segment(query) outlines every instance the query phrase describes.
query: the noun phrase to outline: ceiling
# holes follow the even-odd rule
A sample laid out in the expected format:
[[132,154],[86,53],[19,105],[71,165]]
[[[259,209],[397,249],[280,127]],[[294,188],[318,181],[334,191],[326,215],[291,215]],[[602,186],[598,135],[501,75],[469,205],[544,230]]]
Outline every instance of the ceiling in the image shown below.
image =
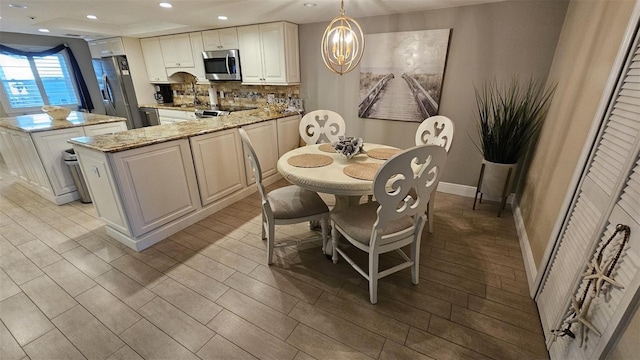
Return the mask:
[[[339,14],[340,0],[80,0],[0,0],[0,31],[56,36],[83,38],[88,40],[115,36],[146,37],[283,20],[299,24],[329,21]],[[345,0],[345,14],[355,18],[437,9],[501,1],[505,0]],[[168,9],[158,6],[160,1],[170,2],[174,7]],[[216,19],[220,15],[228,16],[228,20],[224,21]],[[87,15],[97,15],[97,20],[88,20]],[[48,29],[49,33],[38,32],[40,28]],[[27,8],[13,7],[11,5],[25,5]],[[312,7],[303,6],[306,3],[314,3]]]

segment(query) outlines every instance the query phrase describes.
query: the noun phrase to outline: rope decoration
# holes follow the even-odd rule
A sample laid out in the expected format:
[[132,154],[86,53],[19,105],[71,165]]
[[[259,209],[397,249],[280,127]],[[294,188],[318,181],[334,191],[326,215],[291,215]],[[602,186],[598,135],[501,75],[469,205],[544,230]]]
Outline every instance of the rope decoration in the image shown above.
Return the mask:
[[[604,286],[607,284],[622,289],[624,288],[621,284],[614,280],[611,276],[629,239],[630,233],[630,227],[622,224],[618,224],[615,231],[602,247],[598,250],[596,258],[592,260],[583,276],[583,281],[588,281],[587,285],[579,299],[573,296],[569,313],[559,328],[550,331],[553,335],[553,341],[560,337],[568,336],[575,340],[575,334],[571,329],[573,324],[581,325],[580,332],[580,348],[584,345],[587,339],[587,331],[591,330],[599,336],[601,335],[597,328],[591,323],[588,317],[588,313],[592,300],[600,295]],[[623,240],[619,245],[614,257],[603,262],[603,253],[607,247],[619,233],[623,233]]]

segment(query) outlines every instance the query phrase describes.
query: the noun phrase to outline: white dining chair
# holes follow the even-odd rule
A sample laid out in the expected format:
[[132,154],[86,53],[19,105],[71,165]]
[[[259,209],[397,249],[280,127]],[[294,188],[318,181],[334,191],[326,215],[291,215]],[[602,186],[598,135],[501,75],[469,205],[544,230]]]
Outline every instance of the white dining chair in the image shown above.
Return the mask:
[[267,264],[272,264],[274,248],[301,244],[317,240],[313,239],[291,242],[275,243],[275,225],[282,225],[299,223],[313,220],[320,221],[323,242],[322,249],[324,253],[328,238],[329,208],[316,192],[310,191],[295,185],[279,188],[267,193],[262,183],[262,174],[260,164],[247,133],[243,128],[238,129],[242,141],[245,153],[251,163],[259,194],[261,198],[262,216],[262,239],[267,241]]
[[[452,143],[454,134],[455,126],[452,120],[447,117],[439,115],[426,118],[419,126],[416,132],[415,139],[415,145],[436,145],[444,147],[447,152],[448,153]],[[433,233],[433,218],[436,190],[432,192],[427,210],[428,228],[428,233]]]
[[299,133],[306,145],[311,145],[321,143],[333,143],[338,141],[340,136],[344,136],[346,132],[346,125],[344,120],[341,115],[333,111],[327,110],[315,110],[304,115],[301,120],[299,126]]
[[[430,195],[437,186],[446,162],[446,152],[444,148],[433,145],[423,145],[408,149],[392,157],[380,167],[375,176],[373,186],[376,201],[340,210],[333,210],[331,214],[332,226],[332,244],[333,248],[332,259],[335,264],[338,260],[338,254],[342,257],[369,282],[370,300],[374,305],[377,301],[377,285],[379,279],[411,266],[412,280],[413,284],[419,284],[419,259],[421,235],[426,221],[426,211]],[[340,234],[355,247],[368,253],[368,273],[359,267],[338,245]],[[404,262],[383,271],[379,271],[379,255],[394,250],[399,253]],[[410,244],[410,257],[401,248]],[[413,163],[420,167],[419,171],[414,172]],[[415,196],[409,195],[412,188]]]

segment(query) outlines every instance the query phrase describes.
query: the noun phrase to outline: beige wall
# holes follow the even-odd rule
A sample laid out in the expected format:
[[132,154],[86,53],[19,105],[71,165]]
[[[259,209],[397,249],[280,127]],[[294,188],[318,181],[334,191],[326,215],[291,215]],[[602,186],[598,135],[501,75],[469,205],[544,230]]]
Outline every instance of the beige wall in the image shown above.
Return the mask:
[[595,114],[625,30],[634,2],[629,0],[617,0],[613,1],[572,1],[569,5],[548,80],[557,83],[557,90],[525,178],[518,192],[518,200],[535,262],[539,267],[554,226],[560,214],[561,208]]
[[[456,132],[445,172],[442,181],[458,184],[473,186],[477,183],[482,157],[469,138],[476,132],[474,117],[475,101],[474,86],[491,77],[507,78],[515,74],[524,77],[534,76],[546,79],[552,60],[567,5],[567,1],[530,1],[524,0],[412,13],[358,19],[365,33],[377,33],[446,28],[452,28],[447,64],[445,72],[440,113],[451,118],[456,123]],[[331,73],[323,64],[320,52],[320,40],[327,23],[300,25],[301,80],[300,97],[305,100],[305,110],[330,109],[343,115],[347,124],[347,134],[361,136],[366,141],[388,144],[404,148],[412,146],[418,123],[357,118],[357,109],[359,101],[359,70],[341,76]],[[377,46],[371,43],[366,46]]]

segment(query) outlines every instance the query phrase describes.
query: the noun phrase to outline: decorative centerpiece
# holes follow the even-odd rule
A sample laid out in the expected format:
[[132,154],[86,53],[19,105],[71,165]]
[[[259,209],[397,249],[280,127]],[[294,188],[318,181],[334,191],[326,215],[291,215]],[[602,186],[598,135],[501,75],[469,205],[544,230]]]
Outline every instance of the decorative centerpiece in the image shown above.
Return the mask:
[[334,150],[345,158],[350,159],[357,154],[363,151],[362,147],[363,145],[363,138],[358,138],[352,137],[340,136],[338,142],[332,144]]
[[53,120],[65,120],[69,115],[71,111],[69,108],[62,107],[58,106],[54,106],[46,105],[40,109],[44,112]]

